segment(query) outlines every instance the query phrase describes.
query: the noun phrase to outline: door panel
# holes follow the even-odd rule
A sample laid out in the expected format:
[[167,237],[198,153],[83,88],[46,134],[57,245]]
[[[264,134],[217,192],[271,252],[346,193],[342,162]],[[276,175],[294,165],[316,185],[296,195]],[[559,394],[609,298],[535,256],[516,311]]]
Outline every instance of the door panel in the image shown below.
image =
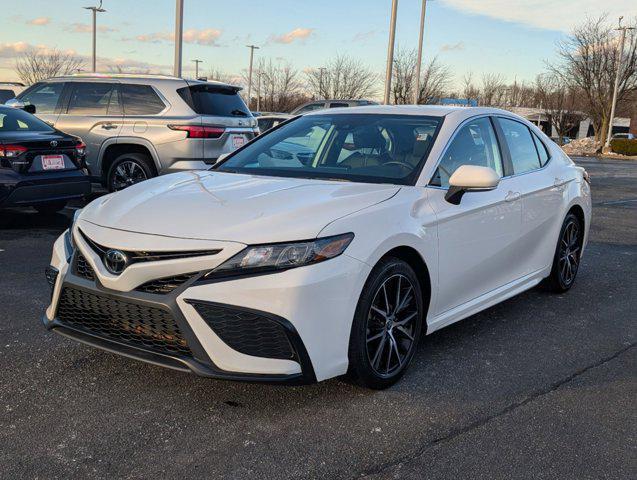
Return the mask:
[[[509,194],[509,186],[504,179],[495,190],[484,192],[475,192],[465,193],[459,205],[453,205],[444,199],[445,189],[428,188],[431,206],[438,218],[438,241],[439,263],[438,294],[435,309],[435,316],[458,306],[516,279],[518,274],[510,267],[518,261],[516,245],[520,230],[522,202]],[[509,196],[509,201],[505,200]]]
[[92,175],[101,175],[101,168],[99,155],[102,144],[107,140],[120,134],[123,122],[121,103],[119,99],[119,84],[97,82],[72,82],[68,106],[59,116],[55,126],[60,130],[80,137],[86,145],[86,163]]

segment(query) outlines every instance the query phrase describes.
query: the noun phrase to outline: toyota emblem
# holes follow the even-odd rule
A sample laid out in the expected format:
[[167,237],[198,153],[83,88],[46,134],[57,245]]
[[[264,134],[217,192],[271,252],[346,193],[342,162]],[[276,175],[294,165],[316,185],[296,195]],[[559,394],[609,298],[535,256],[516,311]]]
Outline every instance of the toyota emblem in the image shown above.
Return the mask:
[[127,255],[123,252],[119,250],[111,249],[105,253],[104,258],[104,264],[107,270],[111,273],[116,275],[121,273],[129,264],[129,259]]
[[56,147],[58,146],[58,142],[56,140],[52,140],[50,143],[51,148],[52,147]]

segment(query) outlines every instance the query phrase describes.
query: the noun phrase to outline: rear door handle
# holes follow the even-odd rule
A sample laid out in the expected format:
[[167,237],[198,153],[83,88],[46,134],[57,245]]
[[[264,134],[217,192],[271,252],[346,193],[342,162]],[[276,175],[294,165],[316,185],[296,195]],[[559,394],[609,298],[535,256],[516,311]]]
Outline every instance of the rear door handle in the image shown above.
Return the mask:
[[520,197],[521,196],[519,192],[517,192],[509,191],[505,198],[505,201],[510,202],[518,200]]
[[106,123],[101,126],[102,129],[110,130],[112,129],[116,129],[117,127],[117,126],[111,123]]

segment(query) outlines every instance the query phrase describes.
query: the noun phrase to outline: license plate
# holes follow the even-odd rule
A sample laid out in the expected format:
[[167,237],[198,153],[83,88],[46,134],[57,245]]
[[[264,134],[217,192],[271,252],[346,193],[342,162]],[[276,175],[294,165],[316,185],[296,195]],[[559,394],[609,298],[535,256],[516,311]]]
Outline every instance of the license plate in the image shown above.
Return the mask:
[[42,166],[43,170],[56,170],[65,168],[65,164],[64,159],[62,155],[44,155],[40,158],[42,159]]
[[244,145],[246,140],[244,136],[236,135],[232,137],[233,148],[238,148]]

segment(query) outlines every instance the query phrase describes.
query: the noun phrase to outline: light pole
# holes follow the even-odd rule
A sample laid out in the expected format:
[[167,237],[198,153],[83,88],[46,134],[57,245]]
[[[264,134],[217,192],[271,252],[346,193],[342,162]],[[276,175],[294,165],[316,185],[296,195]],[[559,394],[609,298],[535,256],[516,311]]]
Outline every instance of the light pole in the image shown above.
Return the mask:
[[392,0],[392,6],[390,22],[389,42],[387,56],[387,61],[385,83],[384,104],[389,104],[390,100],[391,83],[393,68],[394,47],[395,41],[396,17],[398,0]]
[[427,0],[422,0],[422,4],[420,22],[420,29],[418,47],[418,51],[416,69],[415,89],[414,98],[414,104],[418,104],[420,89],[421,70],[424,32],[425,19]]
[[98,12],[101,13],[106,12],[106,10],[102,8],[102,0],[100,0],[99,7],[82,7],[85,9],[92,11],[92,72],[96,72],[96,17]]
[[620,72],[621,74],[623,55],[626,31],[635,29],[632,27],[622,27],[621,23],[624,16],[620,16],[617,30],[621,32],[619,51],[619,56],[617,60],[617,67],[614,85],[610,116],[606,141],[604,146],[607,150],[610,146],[610,142],[612,133],[612,129],[615,113],[618,91]]
[[183,4],[184,0],[176,0],[176,8],[175,31],[175,39],[174,66],[173,73],[175,77],[181,77],[182,73],[182,53],[183,31]]
[[257,98],[256,111],[260,113],[260,109],[261,89],[261,77],[263,74],[263,72],[259,71],[257,73]]
[[252,79],[253,61],[254,51],[255,49],[259,49],[260,47],[253,45],[248,45],[245,47],[250,48],[249,74],[248,72],[248,94],[247,98],[248,108],[250,108],[251,93],[252,85]]
[[202,63],[203,63],[203,61],[198,59],[195,59],[191,61],[195,63],[195,79],[198,79],[199,77],[199,64]]

